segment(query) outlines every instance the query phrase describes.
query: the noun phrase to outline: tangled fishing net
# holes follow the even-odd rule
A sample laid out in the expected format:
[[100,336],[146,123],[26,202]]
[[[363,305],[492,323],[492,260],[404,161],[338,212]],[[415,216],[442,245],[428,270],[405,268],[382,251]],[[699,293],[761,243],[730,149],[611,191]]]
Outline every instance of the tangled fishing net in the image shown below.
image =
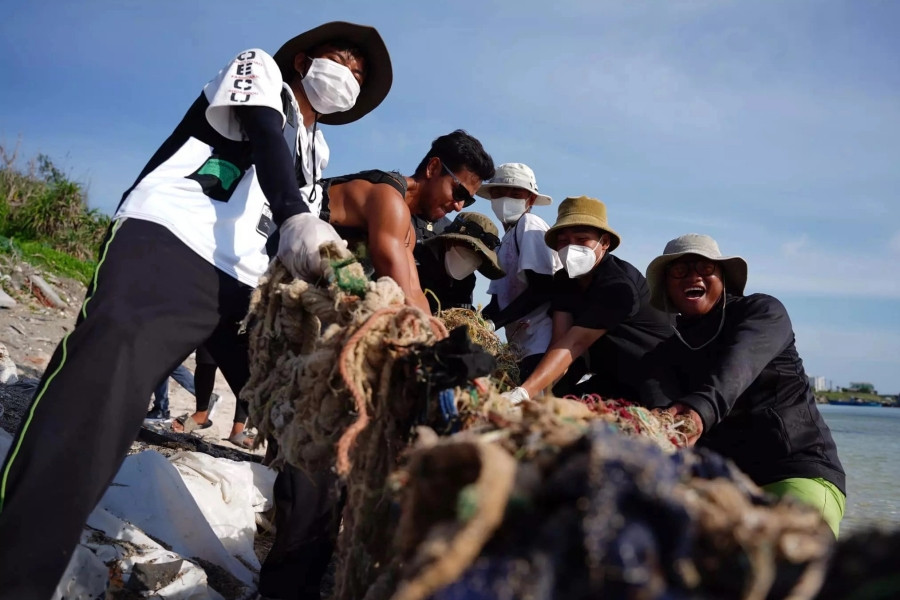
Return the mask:
[[469,336],[473,342],[483,348],[495,358],[496,366],[491,375],[501,392],[521,384],[516,352],[513,346],[500,340],[487,325],[486,321],[475,310],[459,308],[453,308],[439,311],[438,316],[448,330],[464,325],[467,329]]
[[326,286],[314,285],[292,277],[277,260],[261,281],[252,299],[248,320],[250,327],[251,376],[243,392],[251,407],[251,416],[262,434],[278,441],[282,459],[308,471],[330,467],[336,461],[340,475],[348,475],[351,466],[350,449],[380,406],[372,399],[384,397],[394,360],[413,343],[431,343],[446,336],[447,332],[441,322],[417,310],[404,305],[404,295],[395,282],[387,277],[368,283],[359,264],[342,248],[331,246],[324,251],[330,265],[326,270]]
[[294,280],[276,260],[254,294],[250,316],[251,378],[243,392],[262,436],[277,439],[281,459],[309,472],[333,468],[346,484],[347,496],[337,550],[334,598],[378,600],[513,598],[607,598],[772,597],[811,598],[821,585],[834,537],[817,512],[787,501],[774,501],[718,456],[698,451],[680,451],[691,434],[690,422],[625,402],[598,398],[543,398],[514,407],[499,393],[511,384],[504,380],[504,348],[474,313],[445,311],[439,320],[403,304],[403,293],[390,278],[370,282],[343,249],[331,246],[323,255],[331,265],[317,285]]
[[715,597],[728,598],[813,597],[821,584],[833,538],[816,511],[785,501],[775,502],[718,456],[701,452],[668,454],[646,439],[626,437],[606,423],[593,421],[586,434],[559,451],[516,461],[509,452],[501,452],[490,438],[462,434],[416,449],[407,466],[409,482],[400,524],[398,550],[403,553],[400,582],[393,596],[395,600],[479,598],[664,598]]

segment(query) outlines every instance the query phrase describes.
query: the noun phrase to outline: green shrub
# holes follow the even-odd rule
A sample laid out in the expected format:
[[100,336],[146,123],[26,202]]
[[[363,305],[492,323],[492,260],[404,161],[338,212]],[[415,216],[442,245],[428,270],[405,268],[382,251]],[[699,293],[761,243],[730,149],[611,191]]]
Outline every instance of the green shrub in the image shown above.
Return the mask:
[[[88,208],[82,184],[69,179],[46,155],[40,154],[23,169],[16,168],[18,148],[10,151],[0,143],[0,235],[15,240],[6,244],[7,252],[14,247],[20,249],[25,259],[38,262],[51,269],[58,267],[61,273],[84,280],[83,274],[92,271],[91,263],[110,223],[110,217]],[[88,261],[83,269],[74,264]]]

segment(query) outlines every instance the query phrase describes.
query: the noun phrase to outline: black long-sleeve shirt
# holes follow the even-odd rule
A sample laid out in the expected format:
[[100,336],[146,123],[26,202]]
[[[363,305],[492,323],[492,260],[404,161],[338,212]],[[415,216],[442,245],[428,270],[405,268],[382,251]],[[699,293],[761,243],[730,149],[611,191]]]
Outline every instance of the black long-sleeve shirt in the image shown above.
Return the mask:
[[237,109],[251,148],[252,161],[256,168],[260,186],[270,205],[276,226],[281,226],[290,216],[311,211],[302,198],[298,188],[306,184],[305,180],[298,183],[294,161],[283,137],[281,113],[267,107],[244,107]]
[[676,337],[670,338],[645,357],[645,365],[650,375],[641,387],[642,402],[649,407],[665,407],[677,402],[691,407],[702,417],[704,432],[698,443],[730,458],[755,481],[761,485],[792,477],[822,477],[845,491],[845,476],[830,432],[816,406],[803,365],[795,346],[792,326],[785,307],[775,298],[760,293],[744,297],[728,295],[722,323],[722,305],[703,317],[679,320],[678,329],[685,341],[696,348],[714,337],[712,343],[694,351]]

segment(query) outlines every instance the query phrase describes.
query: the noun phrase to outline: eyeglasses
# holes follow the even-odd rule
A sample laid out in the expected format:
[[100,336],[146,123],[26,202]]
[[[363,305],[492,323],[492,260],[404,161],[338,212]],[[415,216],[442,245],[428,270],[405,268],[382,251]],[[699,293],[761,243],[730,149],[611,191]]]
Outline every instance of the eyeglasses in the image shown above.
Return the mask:
[[464,219],[459,217],[442,230],[442,234],[457,233],[473,237],[481,241],[489,250],[493,250],[500,245],[500,239],[495,235],[485,230],[482,226],[475,222]]
[[666,267],[666,272],[674,278],[679,279],[687,277],[692,271],[703,277],[710,276],[714,274],[717,266],[716,262],[705,259],[698,259],[689,261],[679,261],[671,263]]
[[464,206],[469,206],[470,204],[474,203],[475,199],[468,190],[452,171],[442,162],[441,163],[443,168],[455,183],[452,194],[454,200],[463,202]]

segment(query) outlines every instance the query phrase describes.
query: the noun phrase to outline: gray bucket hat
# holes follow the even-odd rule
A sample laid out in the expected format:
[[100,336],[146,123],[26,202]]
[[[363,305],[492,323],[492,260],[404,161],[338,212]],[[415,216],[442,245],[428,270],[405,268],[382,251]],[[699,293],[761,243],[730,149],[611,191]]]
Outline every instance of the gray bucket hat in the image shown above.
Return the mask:
[[387,95],[392,85],[392,66],[390,56],[384,42],[379,33],[374,27],[339,21],[326,23],[298,35],[283,44],[273,57],[280,69],[285,80],[288,81],[294,71],[293,65],[294,57],[301,52],[305,52],[329,41],[342,40],[357,46],[366,58],[366,74],[356,103],[347,111],[318,116],[318,123],[338,125],[356,121],[378,106]]
[[495,250],[499,245],[498,229],[488,217],[479,213],[471,212],[461,212],[440,234],[423,241],[423,245],[430,246],[450,241],[461,242],[481,256],[483,260],[477,270],[490,280],[501,279],[506,273],[500,266]]
[[711,237],[706,235],[692,233],[683,235],[668,242],[665,247],[663,254],[653,259],[647,268],[646,275],[651,294],[650,301],[651,305],[660,310],[673,312],[672,308],[666,301],[666,287],[665,274],[667,265],[686,255],[697,255],[719,263],[723,271],[723,277],[727,290],[738,295],[743,295],[748,275],[748,267],[746,262],[741,256],[723,256],[716,241]]

